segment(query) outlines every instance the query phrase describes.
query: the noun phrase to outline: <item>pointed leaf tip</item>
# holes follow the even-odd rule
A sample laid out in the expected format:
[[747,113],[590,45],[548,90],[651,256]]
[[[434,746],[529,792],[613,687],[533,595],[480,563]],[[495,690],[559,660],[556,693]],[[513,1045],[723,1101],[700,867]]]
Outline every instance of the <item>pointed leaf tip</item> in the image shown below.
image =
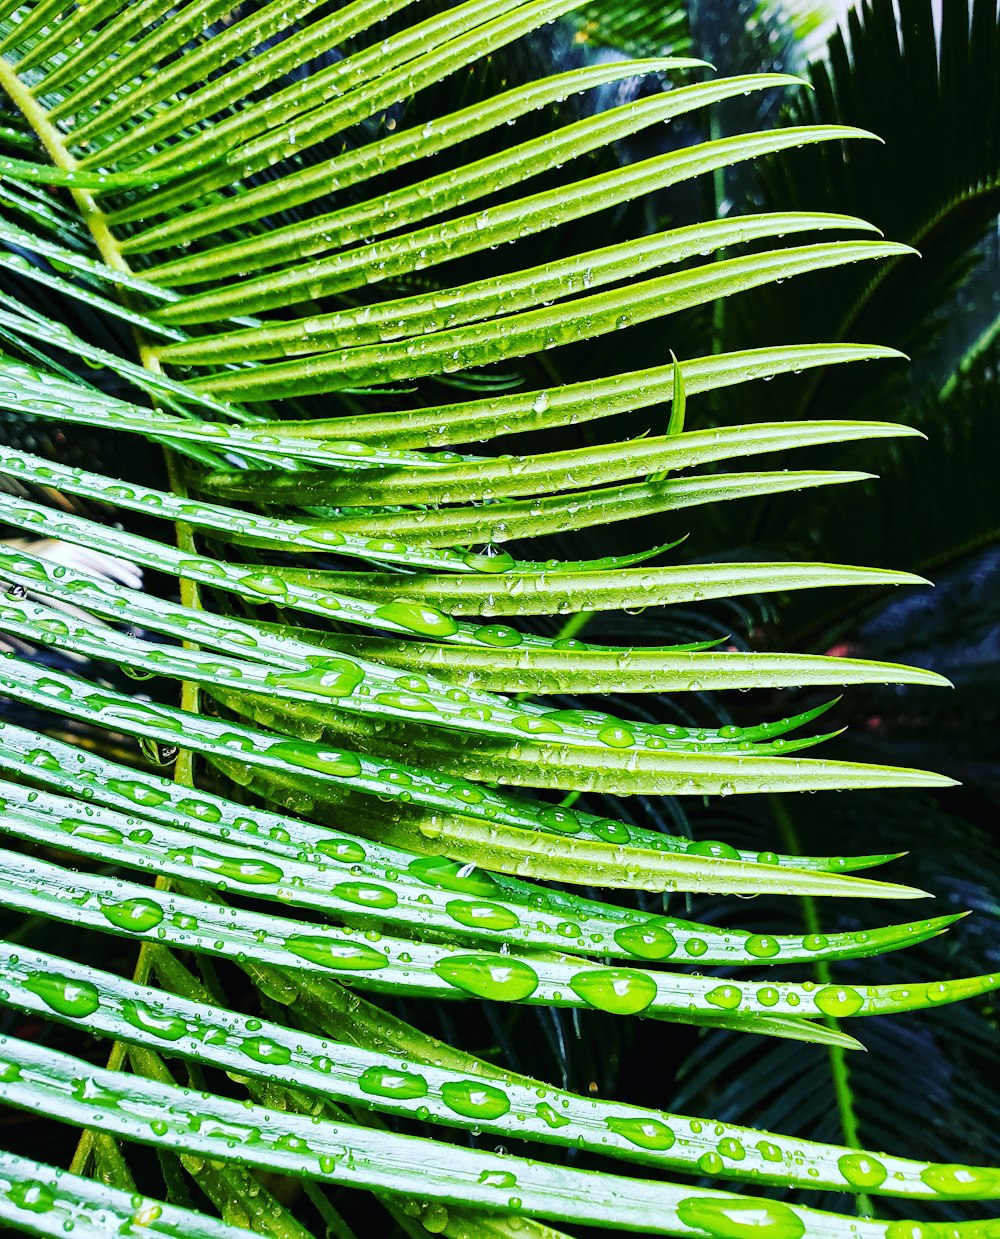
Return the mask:
[[934,927],[935,932],[940,933],[944,932],[952,925],[958,921],[972,914],[970,909],[959,913],[944,914],[930,919],[925,923]]
[[879,135],[867,129],[855,126],[844,125],[830,126],[839,130],[840,134],[843,138],[854,138],[874,140],[884,145],[884,139]]
[[887,897],[915,899],[932,899],[937,898],[934,894],[923,889],[903,884],[886,883],[881,885],[885,888],[878,893]]
[[940,936],[948,932],[952,925],[960,920],[964,919],[971,914],[971,909],[963,912],[942,916],[934,919],[936,923],[932,936]]
[[907,667],[906,669],[909,673],[907,682],[933,687],[954,688],[953,682],[939,673],[928,669],[917,667]]
[[785,85],[797,87],[804,87],[808,89],[812,89],[811,83],[806,79],[796,74],[784,73],[775,73],[763,75],[772,79],[775,85]]
[[959,781],[949,776],[933,772],[916,769],[899,768],[901,773],[915,776],[913,785],[929,787],[955,787],[961,785]]
[[906,572],[892,573],[893,579],[887,583],[898,585],[918,585],[927,586],[933,588],[934,582],[918,574]]
[[920,253],[907,243],[892,241],[888,241],[883,243],[881,247],[882,251],[881,257],[898,256],[914,256],[921,257]]
[[899,349],[889,346],[870,344],[848,344],[844,346],[867,350],[866,360],[895,359],[910,360],[909,356]]

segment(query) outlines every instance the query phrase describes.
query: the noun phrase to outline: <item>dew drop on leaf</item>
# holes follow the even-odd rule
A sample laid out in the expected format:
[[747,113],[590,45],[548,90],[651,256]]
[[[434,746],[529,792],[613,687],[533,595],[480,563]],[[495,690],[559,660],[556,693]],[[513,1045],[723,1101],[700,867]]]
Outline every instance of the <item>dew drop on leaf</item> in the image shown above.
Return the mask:
[[855,1014],[862,1008],[864,1000],[857,990],[848,986],[826,986],[816,994],[814,1000],[817,1008],[825,1014],[832,1017],[847,1017]]
[[512,929],[519,925],[519,918],[512,910],[497,904],[482,902],[459,900],[452,900],[447,905],[446,911],[455,921],[467,927],[500,931]]
[[358,1083],[361,1090],[372,1095],[401,1100],[410,1100],[425,1097],[428,1091],[427,1081],[421,1075],[389,1068],[369,1067],[359,1077]]
[[510,1110],[510,1102],[505,1093],[498,1088],[480,1081],[467,1080],[465,1081],[448,1081],[443,1084],[441,1090],[442,1097],[446,1105],[455,1112],[465,1117],[487,1120],[498,1118]]
[[577,995],[590,1005],[610,1013],[624,1015],[635,1014],[649,1007],[655,998],[657,990],[655,981],[647,974],[625,969],[606,968],[577,972],[571,980],[569,985]]
[[746,950],[749,954],[758,958],[770,958],[778,954],[780,950],[779,944],[775,938],[764,935],[753,935],[747,939],[744,945]]
[[993,1196],[1000,1188],[1000,1171],[987,1168],[976,1168],[953,1164],[930,1165],[920,1172],[920,1178],[928,1187],[945,1196],[956,1197]]
[[709,991],[705,996],[707,1002],[724,1010],[734,1010],[739,1006],[742,1000],[742,993],[738,986],[730,984],[725,984],[716,987]]
[[373,970],[385,967],[388,961],[383,953],[363,943],[351,943],[320,937],[305,935],[291,935],[284,944],[289,951],[303,959],[326,968],[350,970]]
[[736,1202],[724,1199],[691,1197],[682,1201],[677,1208],[678,1217],[685,1224],[710,1233],[722,1239],[800,1239],[805,1230],[805,1224],[792,1209],[780,1202],[763,1200]]
[[629,925],[615,931],[614,936],[616,943],[631,954],[645,959],[656,960],[667,958],[677,950],[677,941],[673,934],[666,928],[651,922],[644,925]]
[[22,1182],[13,1183],[7,1190],[7,1195],[10,1201],[18,1207],[31,1213],[40,1214],[52,1211],[56,1205],[56,1197],[50,1188],[42,1182],[31,1180],[26,1180]]
[[877,1187],[885,1181],[887,1174],[885,1166],[878,1160],[861,1152],[846,1154],[840,1157],[837,1164],[845,1180],[853,1186],[864,1189]]
[[151,1034],[165,1040],[174,1041],[179,1039],[187,1033],[187,1026],[184,1020],[158,1012],[146,1004],[131,1000],[124,1000],[122,1008],[122,1012],[127,1022],[140,1031]]
[[435,973],[450,984],[477,997],[502,1001],[520,1001],[530,996],[538,987],[538,976],[534,969],[522,960],[486,955],[459,955],[437,961],[434,965]]
[[86,1018],[100,1007],[100,998],[96,987],[85,981],[75,981],[59,974],[43,971],[34,971],[24,981],[24,988],[37,995],[53,1011],[72,1018]]
[[659,1120],[648,1118],[608,1118],[607,1123],[609,1130],[621,1136],[638,1147],[651,1150],[662,1151],[672,1147],[676,1138],[671,1128]]
[[140,897],[127,900],[101,904],[101,913],[112,924],[119,928],[138,933],[146,932],[156,927],[163,920],[163,911],[154,901]]

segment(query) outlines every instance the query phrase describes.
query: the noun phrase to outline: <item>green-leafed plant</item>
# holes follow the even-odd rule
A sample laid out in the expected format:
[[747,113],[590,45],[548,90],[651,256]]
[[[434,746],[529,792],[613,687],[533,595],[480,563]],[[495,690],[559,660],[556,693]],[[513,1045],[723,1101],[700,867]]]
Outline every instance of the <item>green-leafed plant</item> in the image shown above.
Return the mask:
[[[923,892],[859,874],[892,856],[787,855],[668,834],[596,811],[597,797],[722,795],[949,785],[928,771],[803,757],[824,706],[750,726],[686,726],[554,697],[947,682],[915,667],[814,655],[720,650],[714,640],[650,646],[637,619],[627,646],[583,642],[589,614],[817,588],[915,583],[909,574],[820,563],[685,560],[678,510],[865,479],[858,470],[726,470],[731,459],[911,434],[891,422],[804,419],[688,429],[699,396],[774,376],[897,355],[886,345],[798,343],[672,359],[665,341],[638,367],[588,366],[582,344],[799,275],[909,253],[858,218],[803,209],[738,215],[618,239],[602,225],[654,193],[794,146],[865,141],[866,130],[823,123],[743,132],[620,163],[616,144],[665,122],[681,124],[719,101],[796,85],[780,73],[705,80],[699,61],[666,56],[533,78],[503,69],[505,50],[570,9],[569,0],[467,0],[450,8],[359,0],[341,7],[288,0],[239,9],[214,1],[1,5],[0,80],[9,102],[1,163],[0,406],[50,428],[80,426],[162,447],[168,481],[112,476],[18,447],[0,448],[1,517],[18,536],[0,549],[3,693],[31,717],[0,723],[4,849],[0,901],[12,915],[3,953],[2,1003],[67,1031],[58,1045],[9,1034],[0,1041],[2,1096],[8,1104],[84,1130],[69,1172],[11,1153],[0,1154],[0,1214],[11,1227],[39,1234],[352,1235],[342,1185],[371,1190],[406,1235],[555,1236],[537,1217],[649,1233],[767,1239],[830,1236],[908,1239],[916,1224],[850,1217],[762,1195],[769,1185],[937,1201],[996,1197],[1000,1171],[830,1145],[583,1095],[516,1073],[409,1023],[417,999],[524,1004],[763,1034],[842,1052],[859,1048],[842,1019],[935,1006],[996,989],[997,976],[851,986],[830,977],[832,961],[877,956],[940,934],[954,915],[833,934],[754,933],[656,914],[647,897],[684,893],[904,899]],[[637,102],[590,114],[571,99],[634,75],[662,85]],[[661,545],[612,556],[600,540],[603,525],[644,517]],[[487,1151],[500,1138],[549,1146],[546,1160]],[[548,349],[579,352],[579,380],[560,383]],[[149,593],[101,556],[141,566],[166,584]],[[97,946],[107,934],[138,950],[101,962]],[[996,1222],[966,1221],[948,1234],[991,1239]],[[110,1044],[107,1068],[96,1066],[89,1035]],[[778,964],[801,980],[738,972]]]

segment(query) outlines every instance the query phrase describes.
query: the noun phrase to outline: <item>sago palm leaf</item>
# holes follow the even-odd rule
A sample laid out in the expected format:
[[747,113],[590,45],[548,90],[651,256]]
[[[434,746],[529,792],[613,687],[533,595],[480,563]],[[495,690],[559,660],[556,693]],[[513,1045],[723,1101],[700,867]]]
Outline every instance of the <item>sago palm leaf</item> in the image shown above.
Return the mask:
[[[281,0],[246,10],[210,0],[73,7],[46,0],[1,7],[0,80],[16,117],[3,163],[1,407],[54,426],[84,425],[165,448],[166,488],[5,446],[0,468],[16,485],[0,508],[20,540],[0,550],[0,632],[73,661],[10,656],[0,669],[8,699],[44,712],[42,729],[2,723],[3,908],[30,919],[3,951],[5,1005],[113,1042],[108,1068],[12,1034],[0,1040],[0,1078],[7,1103],[87,1130],[69,1173],[3,1154],[4,1220],[31,1233],[275,1234],[350,1233],[335,1186],[371,1189],[404,1232],[480,1236],[555,1234],[529,1216],[674,1235],[793,1239],[805,1234],[897,1238],[891,1227],[746,1194],[608,1172],[598,1157],[691,1175],[937,1200],[996,1196],[997,1171],[911,1161],[582,1096],[508,1071],[434,1039],[354,993],[571,1008],[856,1048],[839,1019],[935,1006],[995,989],[996,976],[873,986],[699,975],[690,966],[804,965],[883,954],[943,933],[953,915],[836,934],[752,934],[602,901],[565,887],[899,899],[924,892],[858,873],[892,857],[782,854],[672,835],[515,788],[658,796],[949,785],[924,771],[800,756],[823,709],[747,726],[691,727],[544,700],[562,694],[945,681],[895,663],[717,650],[699,642],[640,648],[590,645],[531,619],[773,592],[920,581],[906,574],[810,562],[684,563],[672,511],[864,479],[858,471],[720,472],[728,458],[910,433],[880,421],[758,422],[723,432],[685,429],[689,400],[753,379],[896,354],[880,346],[812,343],[675,360],[658,350],[641,369],[544,384],[548,353],[789,278],[908,252],[893,241],[824,238],[871,230],[861,219],[807,210],[711,221],[572,252],[574,225],[710,172],[797,146],[867,139],[865,130],[820,124],[739,134],[625,164],[606,157],[615,142],[730,98],[794,85],[781,74],[677,83],[698,61],[661,58],[563,72],[442,113],[421,113],[422,91],[444,99],[456,77],[571,8],[561,0],[417,6],[360,0],[340,8]],[[583,90],[639,74],[672,88],[517,139],[506,128]],[[501,453],[468,445],[649,409],[659,434]],[[547,538],[641,517],[656,518],[664,547],[554,560]],[[144,567],[165,583],[158,598],[43,550],[54,540]],[[585,1151],[596,1167],[493,1153],[445,1140],[452,1129]],[[88,951],[105,936],[141,944],[132,980],[97,966]],[[33,925],[79,927],[88,955],[39,949]],[[133,1146],[156,1149],[160,1203],[130,1191],[152,1166]],[[86,745],[46,736],[60,717],[89,728]],[[261,1171],[305,1182],[300,1200],[260,1184]],[[157,698],[110,682],[106,665],[150,681]],[[112,505],[128,529],[80,504]],[[149,759],[120,760],[129,736]],[[149,767],[177,760],[173,781]]]

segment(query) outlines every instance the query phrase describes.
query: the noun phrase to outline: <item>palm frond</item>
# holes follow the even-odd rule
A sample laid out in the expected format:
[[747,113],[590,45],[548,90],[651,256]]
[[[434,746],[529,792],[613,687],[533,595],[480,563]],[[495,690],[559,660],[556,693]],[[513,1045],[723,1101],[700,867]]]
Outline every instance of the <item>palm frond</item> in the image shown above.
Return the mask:
[[[506,128],[581,91],[640,74],[658,84],[700,62],[663,56],[561,73],[456,109],[446,95],[455,76],[570,10],[566,0],[469,0],[446,8],[360,0],[338,9],[284,1],[235,11],[217,0],[78,8],[47,0],[0,7],[0,83],[36,143],[3,157],[12,218],[6,222],[0,403],[49,424],[87,424],[164,447],[169,484],[159,487],[4,447],[0,468],[32,493],[0,495],[0,516],[13,529],[126,559],[159,575],[163,599],[18,547],[3,550],[0,630],[84,663],[74,670],[11,656],[0,669],[7,697],[176,763],[175,779],[12,723],[1,725],[5,850],[0,905],[39,923],[139,944],[133,980],[24,940],[3,947],[10,1006],[113,1042],[109,1066],[11,1034],[0,1042],[5,1102],[87,1130],[70,1177],[6,1157],[12,1225],[40,1234],[93,1216],[226,1236],[205,1210],[281,1235],[309,1233],[291,1208],[238,1210],[260,1172],[307,1180],[309,1207],[334,1234],[347,1226],[323,1185],[363,1187],[382,1197],[399,1225],[473,1236],[552,1233],[519,1215],[719,1239],[896,1235],[886,1225],[725,1191],[483,1151],[443,1139],[438,1128],[525,1140],[687,1174],[930,1199],[997,1195],[996,1171],[883,1157],[586,1097],[513,1074],[429,1037],[353,993],[636,1015],[848,1050],[859,1044],[829,1020],[906,1011],[992,992],[997,975],[856,986],[709,976],[660,966],[802,964],[885,954],[946,931],[953,916],[835,934],[751,934],[642,911],[563,887],[900,899],[925,892],[857,873],[893,858],[747,851],[552,802],[547,790],[618,797],[950,785],[924,770],[802,757],[821,707],[779,721],[703,728],[546,700],[586,682],[614,693],[796,683],[941,683],[934,674],[888,664],[700,649],[605,647],[539,629],[532,618],[840,586],[915,583],[909,574],[812,562],[667,563],[685,530],[672,526],[653,552],[529,560],[518,544],[621,521],[868,477],[856,471],[720,472],[729,456],[905,435],[904,427],[859,420],[745,425],[724,434],[689,429],[695,394],[803,368],[895,355],[867,344],[783,346],[669,362],[666,350],[568,385],[549,380],[563,351],[794,276],[906,253],[899,243],[848,239],[773,246],[783,235],[871,231],[862,219],[800,211],[700,223],[603,246],[574,246],[574,230],[654,193],[777,151],[870,138],[867,128],[821,123],[743,132],[627,162],[606,157],[611,145],[734,97],[791,86],[780,73],[697,82],[498,143]],[[670,404],[663,434],[526,452],[430,451]],[[164,1206],[120,1194],[136,1180],[134,1144],[156,1149]],[[150,678],[156,700],[86,672],[91,664]],[[71,509],[65,497],[112,505],[131,528]],[[134,333],[134,348],[89,335],[89,316]],[[76,305],[72,323],[49,311],[42,295]],[[387,1120],[428,1124],[433,1135],[387,1129]],[[420,113],[425,94],[446,99],[443,112]],[[440,403],[456,380],[472,398]]]

